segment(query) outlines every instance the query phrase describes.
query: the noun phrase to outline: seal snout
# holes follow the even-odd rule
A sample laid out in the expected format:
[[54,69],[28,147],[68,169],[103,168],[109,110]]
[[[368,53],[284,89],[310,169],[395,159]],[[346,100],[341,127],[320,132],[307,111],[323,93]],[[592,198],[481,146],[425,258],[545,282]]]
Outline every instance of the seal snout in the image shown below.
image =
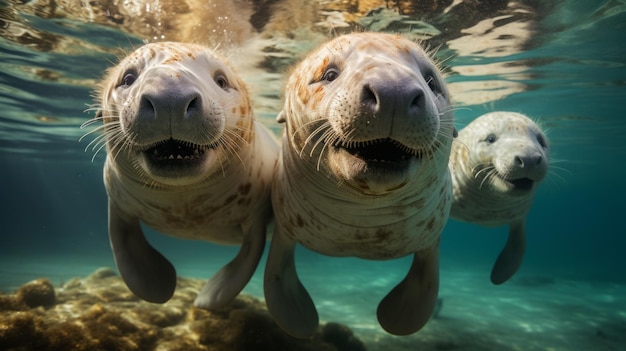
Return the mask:
[[367,127],[379,130],[375,133],[382,137],[392,137],[396,134],[404,134],[412,128],[420,128],[421,124],[428,120],[429,110],[426,104],[426,93],[415,77],[406,74],[402,71],[375,75],[363,82],[359,101],[362,115],[369,116]]
[[514,161],[517,166],[518,167],[523,168],[536,166],[540,165],[543,161],[543,156],[537,153],[538,154],[526,155],[518,155],[514,156]]
[[424,91],[416,84],[411,84],[411,82],[398,83],[392,82],[383,82],[371,81],[363,85],[360,101],[364,112],[373,115],[392,116],[396,118],[404,118],[417,116],[419,112],[423,109],[425,104]]
[[180,116],[186,119],[197,118],[202,114],[202,101],[199,92],[190,89],[186,91],[169,91],[165,90],[161,91],[147,92],[141,95],[138,110],[138,118],[147,119],[155,119],[159,117],[170,118]]

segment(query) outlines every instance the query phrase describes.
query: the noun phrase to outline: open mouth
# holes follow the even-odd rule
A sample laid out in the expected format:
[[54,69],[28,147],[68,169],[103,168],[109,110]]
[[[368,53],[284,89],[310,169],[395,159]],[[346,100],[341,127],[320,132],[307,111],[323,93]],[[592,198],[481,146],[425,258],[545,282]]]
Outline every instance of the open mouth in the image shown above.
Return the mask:
[[204,157],[207,150],[215,148],[216,144],[206,145],[199,145],[172,139],[159,143],[143,151],[144,156],[154,165],[165,165],[169,166],[182,165],[192,165],[201,161]]
[[392,167],[405,166],[412,158],[419,158],[408,148],[396,141],[387,138],[385,139],[379,139],[365,142],[357,143],[353,145],[344,143],[340,141],[336,142],[333,146],[345,150],[353,156],[358,158],[365,162],[370,166],[377,167]]
[[516,189],[523,190],[530,190],[532,189],[534,184],[534,180],[527,178],[520,178],[518,179],[511,179],[505,180],[509,183]]

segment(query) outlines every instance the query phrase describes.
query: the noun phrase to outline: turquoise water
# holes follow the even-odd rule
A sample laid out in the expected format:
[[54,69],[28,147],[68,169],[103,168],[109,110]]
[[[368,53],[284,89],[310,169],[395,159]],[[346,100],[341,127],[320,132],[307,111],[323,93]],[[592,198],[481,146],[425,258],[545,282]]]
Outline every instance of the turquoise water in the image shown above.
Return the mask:
[[[410,262],[406,259],[380,262],[325,257],[300,248],[296,256],[300,275],[316,302],[321,319],[346,323],[367,341],[369,349],[409,349],[442,345],[457,350],[587,350],[616,350],[626,348],[626,242],[624,168],[626,123],[623,104],[626,99],[626,4],[619,1],[596,2],[579,0],[553,2],[549,5],[521,2],[532,15],[512,16],[502,8],[462,29],[455,29],[455,18],[445,16],[443,8],[420,16],[409,11],[386,29],[406,31],[418,28],[418,20],[431,23],[440,32],[425,41],[433,47],[440,46],[435,56],[446,65],[447,79],[456,101],[455,122],[460,129],[478,115],[495,110],[517,111],[533,117],[548,129],[553,161],[549,177],[540,188],[527,222],[528,244],[524,264],[513,280],[499,287],[488,282],[490,266],[506,239],[506,228],[485,228],[450,220],[442,234],[440,294],[444,302],[441,317],[430,322],[424,330],[405,338],[387,336],[377,326],[374,309],[379,299],[403,276]],[[121,49],[127,52],[159,33],[167,39],[175,35],[156,25],[145,31],[127,21],[121,25],[67,9],[36,8],[37,2],[16,3],[0,1],[0,147],[2,198],[0,241],[0,290],[9,291],[34,278],[45,276],[57,284],[100,267],[114,265],[106,233],[106,196],[101,178],[104,155],[83,151],[89,142],[77,141],[86,131],[79,126],[93,116],[85,110],[93,101],[90,95],[103,71],[116,62]],[[316,18],[283,37],[267,25],[250,38],[257,44],[282,49],[281,55],[258,48],[264,64],[248,63],[248,44],[229,38],[221,47],[228,51],[255,94],[255,115],[278,134],[280,127],[273,120],[281,105],[281,84],[286,67],[325,37],[348,30],[343,26],[331,31]],[[149,240],[173,261],[180,275],[206,279],[235,254],[235,248],[178,240],[150,231]],[[505,30],[508,17],[511,23],[527,24],[532,29],[515,32],[521,43],[513,46],[510,33],[485,41],[499,29]],[[261,267],[245,291],[262,298]],[[489,23],[488,18],[498,18],[495,29],[480,32],[478,23]],[[380,22],[394,15],[393,8],[375,17]],[[330,24],[329,8],[318,16]],[[501,44],[505,48],[495,54],[490,49]]]

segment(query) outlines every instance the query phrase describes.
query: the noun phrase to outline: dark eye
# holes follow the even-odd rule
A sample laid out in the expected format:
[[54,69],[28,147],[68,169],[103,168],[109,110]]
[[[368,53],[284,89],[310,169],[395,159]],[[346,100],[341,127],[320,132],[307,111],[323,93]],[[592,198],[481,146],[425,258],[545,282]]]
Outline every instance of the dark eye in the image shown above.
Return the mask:
[[136,73],[131,71],[128,71],[124,73],[120,86],[122,86],[126,87],[130,86],[136,81],[137,77],[136,78]]
[[539,134],[537,136],[537,140],[539,144],[540,144],[542,148],[546,148],[547,146],[547,142],[543,135]]
[[219,87],[224,90],[228,90],[230,87],[228,80],[224,74],[223,73],[219,73],[215,75],[214,80]]
[[439,93],[439,88],[436,80],[434,76],[432,75],[427,75],[425,78],[429,88],[430,88],[432,92]]
[[490,144],[494,143],[497,139],[496,135],[494,134],[489,134],[485,140],[486,141]]
[[339,71],[335,68],[330,68],[326,70],[322,76],[321,80],[331,82],[335,80],[339,75]]

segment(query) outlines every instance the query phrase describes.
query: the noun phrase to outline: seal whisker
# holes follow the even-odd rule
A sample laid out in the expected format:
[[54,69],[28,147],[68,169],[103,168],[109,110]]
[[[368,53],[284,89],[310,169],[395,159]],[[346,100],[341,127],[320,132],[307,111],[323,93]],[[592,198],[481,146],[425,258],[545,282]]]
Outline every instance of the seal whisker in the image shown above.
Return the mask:
[[242,148],[242,147],[239,142],[243,143],[244,145],[248,146],[250,145],[250,141],[245,139],[243,136],[236,132],[239,130],[233,130],[229,128],[228,128],[223,131],[223,137],[227,139],[230,143],[231,144],[233,149],[237,149],[238,150]]
[[482,172],[487,172],[492,170],[490,169],[496,168],[493,165],[484,163],[478,163],[472,167],[469,174],[473,174],[475,179],[476,179],[480,176]]
[[329,128],[320,139],[325,141],[319,154],[316,166],[317,171],[320,171],[320,166],[324,153],[325,150],[327,150],[328,146],[334,144],[338,138],[337,134],[332,131],[333,130]]
[[[231,139],[231,133],[225,133],[223,138],[221,138],[217,141],[223,146],[225,151],[229,153],[232,156],[236,157],[245,170],[247,166],[241,157],[239,153],[240,149],[241,149],[235,140]],[[228,160],[231,158],[227,157],[224,159]]]
[[250,145],[251,140],[248,140],[243,136],[238,132],[240,132],[244,133],[247,132],[247,128],[245,128],[237,126],[235,126],[224,129],[223,133],[225,134],[227,133],[234,138],[246,145]]
[[483,178],[480,184],[479,185],[478,190],[482,190],[482,188],[485,182],[496,176],[497,172],[497,171],[494,166],[493,168],[489,168],[489,170]]
[[86,153],[91,146],[91,151],[93,151],[102,144],[103,145],[106,143],[107,135],[106,133],[102,133],[94,138],[85,148],[84,150]]
[[315,150],[319,144],[319,143],[324,141],[325,136],[330,129],[330,123],[327,121],[325,121],[312,132],[311,133],[304,142],[302,148],[300,152],[300,157],[302,157],[302,154],[307,145],[320,133],[322,133],[320,137],[317,140],[312,146],[310,152],[309,157],[312,157]]
[[[299,155],[301,158],[307,145],[311,142],[316,135],[323,131],[330,126],[327,121],[323,121],[323,123],[319,126],[312,132],[309,135],[302,145],[301,149],[299,151]],[[319,123],[322,120],[315,120],[306,123],[298,128],[293,132],[292,137],[293,138],[305,127]],[[313,153],[314,147],[313,147],[311,151],[311,155]]]
[[[86,137],[91,135],[92,134],[100,132],[106,128],[105,125],[101,125],[91,130],[84,134],[79,138],[79,142],[82,142]],[[101,135],[94,137],[97,138],[104,134],[99,134]],[[89,147],[88,145],[87,148]]]
[[331,128],[327,128],[318,139],[312,147],[310,152],[309,157],[313,157],[314,152],[315,150],[319,145],[320,144],[324,144],[321,149],[319,155],[320,159],[322,157],[323,153],[324,150],[329,142],[328,139],[332,138],[334,135],[334,133]]

